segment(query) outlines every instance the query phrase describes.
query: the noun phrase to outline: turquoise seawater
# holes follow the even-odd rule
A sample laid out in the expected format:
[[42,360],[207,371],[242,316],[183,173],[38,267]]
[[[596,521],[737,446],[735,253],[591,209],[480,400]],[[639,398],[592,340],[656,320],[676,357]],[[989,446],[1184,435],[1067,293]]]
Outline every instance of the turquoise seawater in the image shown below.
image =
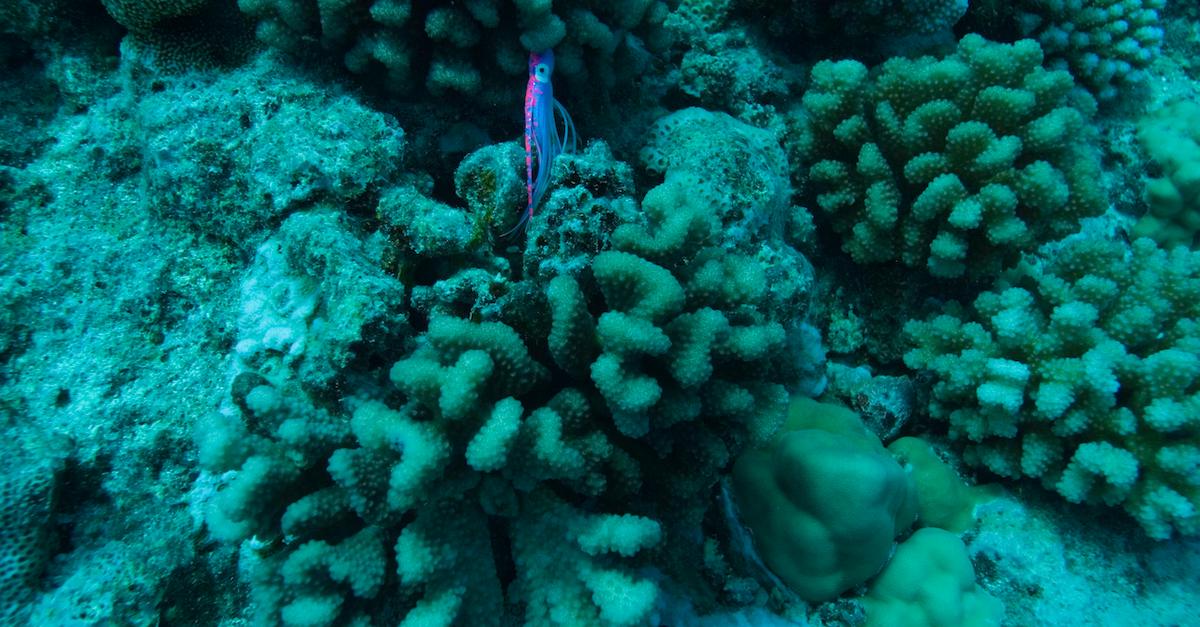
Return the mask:
[[1200,7],[1183,0],[0,0],[0,626],[808,625],[833,627],[1200,626]]

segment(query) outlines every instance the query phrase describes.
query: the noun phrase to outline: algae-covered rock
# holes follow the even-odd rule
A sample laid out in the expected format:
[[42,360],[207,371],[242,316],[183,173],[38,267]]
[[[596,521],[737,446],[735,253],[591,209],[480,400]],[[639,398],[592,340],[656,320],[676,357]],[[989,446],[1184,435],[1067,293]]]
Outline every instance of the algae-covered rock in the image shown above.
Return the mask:
[[393,118],[370,109],[347,94],[321,89],[266,55],[245,68],[206,79],[190,90],[167,89],[142,95],[136,106],[137,123],[130,141],[139,147],[144,166],[147,209],[159,216],[193,224],[198,231],[249,249],[260,232],[293,211],[323,203],[349,205],[362,200],[398,171],[405,135]]

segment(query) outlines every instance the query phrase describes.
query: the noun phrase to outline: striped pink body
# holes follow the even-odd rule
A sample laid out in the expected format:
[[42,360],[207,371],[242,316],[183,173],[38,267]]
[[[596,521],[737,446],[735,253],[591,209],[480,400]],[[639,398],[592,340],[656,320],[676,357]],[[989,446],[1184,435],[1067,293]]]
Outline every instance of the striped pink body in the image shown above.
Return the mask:
[[527,174],[527,205],[523,220],[531,219],[534,208],[534,188],[533,153],[536,147],[535,133],[538,122],[535,118],[534,113],[538,108],[539,100],[545,97],[545,93],[532,71],[527,84],[524,109],[524,138],[525,158]]
[[[527,184],[527,204],[517,225],[510,231],[510,235],[519,232],[528,222],[549,186],[551,169],[555,160],[560,153],[573,151],[575,144],[575,132],[572,120],[562,105],[555,100],[551,78],[554,65],[554,56],[551,50],[530,54],[529,71],[524,108],[524,138]],[[556,114],[563,119],[563,134],[560,138]]]

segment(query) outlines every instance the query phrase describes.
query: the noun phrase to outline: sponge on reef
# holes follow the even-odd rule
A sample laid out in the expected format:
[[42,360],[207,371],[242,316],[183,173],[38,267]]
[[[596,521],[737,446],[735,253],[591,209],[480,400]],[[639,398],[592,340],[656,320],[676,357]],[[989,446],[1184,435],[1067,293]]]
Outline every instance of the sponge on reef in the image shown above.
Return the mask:
[[993,497],[996,491],[985,486],[972,486],[962,479],[948,464],[938,457],[928,442],[920,438],[910,436],[897,439],[888,445],[888,450],[905,468],[912,478],[917,495],[918,511],[917,524],[922,527],[935,527],[958,533],[965,531],[974,524],[974,511],[976,504]]

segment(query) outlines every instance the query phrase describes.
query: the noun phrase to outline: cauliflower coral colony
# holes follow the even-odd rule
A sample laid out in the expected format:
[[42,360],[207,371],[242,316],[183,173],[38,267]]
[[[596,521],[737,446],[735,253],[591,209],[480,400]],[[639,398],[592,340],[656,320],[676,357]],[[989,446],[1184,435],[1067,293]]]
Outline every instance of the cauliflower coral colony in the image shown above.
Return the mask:
[[[527,624],[645,624],[669,620],[681,600],[695,613],[762,602],[774,590],[793,603],[829,601],[857,589],[871,624],[995,624],[1003,605],[977,584],[960,534],[985,493],[970,487],[920,438],[883,442],[853,410],[808,400],[824,388],[819,333],[809,324],[819,287],[805,252],[844,257],[846,265],[903,267],[947,312],[903,327],[911,347],[902,364],[932,382],[926,422],[907,431],[949,435],[949,452],[991,480],[1034,478],[1069,501],[1119,506],[1155,538],[1197,534],[1198,267],[1191,252],[1121,239],[1109,231],[1072,235],[1108,209],[1094,119],[1144,68],[1161,41],[1156,4],[1024,2],[1013,19],[1028,39],[994,41],[969,33],[950,46],[875,63],[843,58],[793,59],[812,68],[795,109],[734,107],[744,120],[704,109],[681,109],[648,128],[633,171],[600,140],[554,163],[555,186],[519,241],[494,236],[524,195],[521,149],[510,144],[487,145],[464,158],[454,178],[459,202],[434,200],[419,179],[388,185],[378,201],[379,237],[362,239],[351,220],[315,210],[295,213],[259,248],[243,298],[231,408],[199,435],[202,463],[228,479],[209,506],[208,527],[217,538],[241,543],[240,562],[255,619],[269,624],[499,624],[509,616]],[[428,7],[381,1],[371,5],[243,0],[261,41],[294,54],[333,53],[353,74],[382,70],[389,89],[402,93],[466,93],[502,103],[528,52],[554,47],[563,81],[628,81],[612,63],[632,47],[660,63],[680,51],[670,41],[738,25],[738,3],[465,2]],[[922,34],[943,31],[965,12],[955,3],[911,2],[890,14],[880,1],[867,8],[836,2],[829,16],[855,16],[851,34],[928,15]],[[942,623],[923,595],[951,600],[956,619]],[[707,102],[703,80],[684,92]],[[951,298],[938,287],[968,278]]]
[[[135,182],[149,219],[216,247],[236,269],[220,313],[221,404],[192,416],[196,483],[187,497],[212,552],[236,564],[222,616],[261,625],[676,625],[845,619],[847,625],[993,626],[1025,600],[975,567],[976,505],[1034,490],[1064,518],[1101,510],[1112,525],[1161,541],[1200,535],[1200,200],[1200,109],[1153,90],[1169,16],[1164,0],[882,0],[829,2],[744,0],[101,0],[121,36],[119,77],[107,93],[84,93],[72,79],[72,49],[36,42],[71,37],[91,14],[68,3],[0,0],[9,36],[40,56],[79,112],[123,120],[101,130],[137,160],[105,175]],[[48,615],[32,603],[51,558],[56,462],[3,488],[0,528],[18,556],[0,571],[14,622]],[[522,135],[522,98],[540,93],[529,59],[552,49],[555,97],[574,113],[580,148],[545,163]],[[5,165],[0,193],[52,200],[55,183]],[[523,224],[536,166],[550,172],[548,190]],[[845,372],[885,373],[857,389]],[[109,607],[109,624],[123,624],[120,604]]]

